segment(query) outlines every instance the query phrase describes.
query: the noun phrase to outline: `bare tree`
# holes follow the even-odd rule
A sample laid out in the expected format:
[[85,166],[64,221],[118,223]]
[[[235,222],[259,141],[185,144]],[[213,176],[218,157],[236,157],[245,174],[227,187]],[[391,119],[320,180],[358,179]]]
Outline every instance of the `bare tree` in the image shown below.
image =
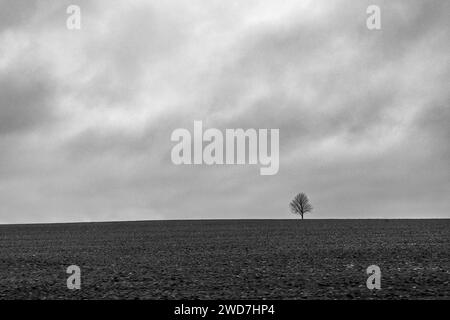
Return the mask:
[[303,221],[303,217],[305,213],[310,212],[314,209],[313,208],[308,199],[307,195],[303,193],[300,193],[295,196],[295,198],[291,201],[290,206],[291,212],[295,214],[299,214]]

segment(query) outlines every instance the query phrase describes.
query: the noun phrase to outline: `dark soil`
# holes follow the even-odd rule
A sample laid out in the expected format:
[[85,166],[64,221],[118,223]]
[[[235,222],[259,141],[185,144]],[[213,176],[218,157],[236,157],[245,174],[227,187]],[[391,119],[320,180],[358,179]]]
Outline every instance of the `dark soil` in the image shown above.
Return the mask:
[[[216,221],[171,221],[22,225],[0,225],[0,299],[254,299],[450,299],[450,220],[220,220]],[[382,269],[381,290],[369,290],[366,286],[366,267],[376,265]],[[66,268],[71,265],[78,265],[81,269],[81,290],[68,290]]]

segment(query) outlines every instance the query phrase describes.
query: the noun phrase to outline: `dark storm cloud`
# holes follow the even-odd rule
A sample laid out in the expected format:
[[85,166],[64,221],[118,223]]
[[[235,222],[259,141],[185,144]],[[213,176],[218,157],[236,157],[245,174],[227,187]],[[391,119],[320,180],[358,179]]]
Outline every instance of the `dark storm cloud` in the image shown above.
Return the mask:
[[35,1],[17,0],[18,1],[0,0],[0,30],[3,30],[17,26],[21,26],[27,23],[32,18],[36,11],[38,6],[39,1]]
[[36,79],[32,76],[25,74],[20,77],[13,77],[4,75],[0,75],[0,136],[5,134],[26,132],[50,123],[54,116],[52,108],[52,97],[53,84],[48,79]]
[[[250,2],[233,5],[219,1],[194,1],[185,6],[177,1],[118,3],[97,1],[81,3],[83,28],[79,33],[65,30],[65,4],[58,5],[42,2],[36,6],[17,1],[10,14],[18,19],[3,18],[0,47],[5,49],[5,60],[0,55],[0,116],[0,148],[1,201],[0,222],[198,218],[289,218],[287,205],[295,193],[303,191],[312,197],[316,218],[363,217],[446,217],[449,209],[448,116],[448,1],[407,1],[379,1],[382,17],[382,30],[370,32],[365,26],[369,1],[304,2]],[[192,130],[193,120],[203,120],[205,128],[280,128],[280,172],[274,176],[259,176],[256,166],[174,166],[170,159],[170,133],[177,128]],[[19,64],[25,70],[40,70],[29,77],[20,75]]]

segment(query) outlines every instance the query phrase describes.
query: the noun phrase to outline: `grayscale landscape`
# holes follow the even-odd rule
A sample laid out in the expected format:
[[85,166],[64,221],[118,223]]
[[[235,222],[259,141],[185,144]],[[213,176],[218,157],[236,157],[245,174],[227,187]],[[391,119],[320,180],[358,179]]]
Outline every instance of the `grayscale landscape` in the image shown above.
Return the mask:
[[215,301],[238,301],[229,305],[238,309],[249,300],[252,313],[263,311],[262,300],[274,301],[274,315],[287,311],[280,304],[290,303],[302,316],[304,301],[292,303],[283,300],[349,300],[450,299],[450,0],[258,0],[236,1],[210,0],[144,0],[122,1],[98,0],[0,0],[0,300],[43,299],[130,299],[151,300],[149,310],[160,304],[180,319],[189,313],[174,311],[187,300],[206,299],[191,308],[209,308],[210,318],[220,314]]

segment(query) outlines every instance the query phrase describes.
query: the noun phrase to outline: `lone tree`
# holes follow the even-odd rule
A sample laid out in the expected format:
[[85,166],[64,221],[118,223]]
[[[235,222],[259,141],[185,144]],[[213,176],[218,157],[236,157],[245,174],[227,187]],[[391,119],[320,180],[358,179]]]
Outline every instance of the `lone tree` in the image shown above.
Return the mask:
[[291,201],[290,206],[291,212],[295,214],[299,214],[303,221],[303,217],[305,213],[310,212],[314,209],[313,208],[308,199],[307,195],[303,193],[300,193],[295,196],[295,198]]

